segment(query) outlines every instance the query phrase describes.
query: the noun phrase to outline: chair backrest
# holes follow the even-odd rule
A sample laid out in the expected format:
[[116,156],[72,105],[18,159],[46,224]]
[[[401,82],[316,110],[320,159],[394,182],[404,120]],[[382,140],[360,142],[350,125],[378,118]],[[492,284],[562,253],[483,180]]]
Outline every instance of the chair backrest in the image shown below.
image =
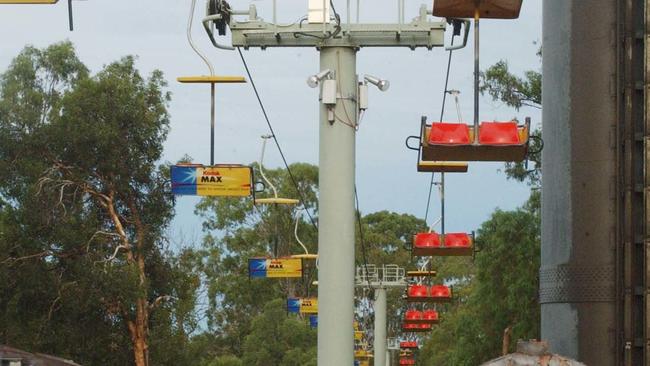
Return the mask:
[[471,143],[469,127],[466,123],[450,123],[442,122],[440,123],[432,123],[429,132],[428,143],[432,145],[466,145]]
[[518,145],[522,143],[519,136],[519,129],[516,122],[481,122],[479,129],[479,143],[482,145]]

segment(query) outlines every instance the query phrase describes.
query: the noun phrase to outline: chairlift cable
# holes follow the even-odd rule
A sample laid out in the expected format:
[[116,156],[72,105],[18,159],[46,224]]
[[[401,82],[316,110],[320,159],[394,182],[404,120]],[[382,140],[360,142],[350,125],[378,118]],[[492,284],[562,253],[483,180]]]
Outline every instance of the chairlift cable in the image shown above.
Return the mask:
[[271,135],[277,147],[281,157],[289,175],[290,179],[296,190],[300,199],[302,205],[309,218],[312,225],[318,231],[318,227],[313,217],[307,208],[304,197],[294,176],[290,168],[269,118],[267,112],[257,88],[250,70],[240,47],[237,47],[237,50],[243,63],[243,65],[247,74],[257,99],[266,122],[271,133]]
[[[441,108],[440,121],[442,121],[444,117],[446,99],[447,95],[447,90],[449,81],[451,64],[452,59],[453,49],[448,51],[449,53],[445,81],[445,87],[444,85],[442,104]],[[428,217],[430,209],[431,199],[433,189],[435,173],[431,173],[431,178],[430,182],[426,208],[424,221],[428,223]],[[454,36],[452,36],[451,44],[453,47],[454,40]]]
[[[356,213],[357,221],[359,228],[359,237],[362,251],[362,255],[363,263],[366,275],[368,274],[368,268],[367,255],[364,237],[360,211],[360,208],[356,183],[354,189],[355,197]],[[370,284],[367,282],[367,288],[370,288]]]

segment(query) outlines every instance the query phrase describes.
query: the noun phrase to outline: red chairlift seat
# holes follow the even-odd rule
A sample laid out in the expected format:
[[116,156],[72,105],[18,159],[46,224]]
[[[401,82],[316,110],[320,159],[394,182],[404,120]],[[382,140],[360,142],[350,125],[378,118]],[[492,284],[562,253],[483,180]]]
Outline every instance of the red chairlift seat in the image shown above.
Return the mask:
[[430,302],[450,302],[452,298],[452,292],[450,287],[443,285],[435,285],[431,287],[430,296]]
[[459,145],[466,145],[471,143],[470,130],[468,125],[464,123],[450,123],[442,122],[440,123],[433,123],[429,129],[429,136],[428,140],[430,144]]
[[474,250],[472,236],[466,233],[447,233],[444,236],[434,232],[429,233],[419,233],[414,236],[412,250],[413,256],[471,256]]
[[404,323],[417,324],[426,324],[430,325],[439,323],[439,317],[438,313],[434,310],[426,310],[422,312],[415,310],[410,310],[405,313]]
[[422,319],[423,319],[423,314],[421,311],[410,309],[412,310],[407,310],[404,317],[404,323],[420,324]]
[[427,302],[429,297],[429,291],[427,286],[421,285],[412,285],[408,287],[406,297],[407,301],[412,302]]
[[430,324],[438,324],[439,322],[439,315],[437,311],[433,310],[425,310],[422,314],[422,321],[427,323]]
[[400,348],[403,349],[417,349],[418,347],[418,345],[416,341],[404,341],[400,342]]
[[473,126],[462,123],[435,122],[428,126],[424,121],[421,130],[421,161],[493,161],[516,162],[525,160],[528,151],[530,124],[529,118],[525,124],[520,126],[515,122],[483,122],[479,124],[478,139],[475,138],[475,130]]
[[399,365],[415,365],[415,359],[407,358],[403,358],[399,360]]

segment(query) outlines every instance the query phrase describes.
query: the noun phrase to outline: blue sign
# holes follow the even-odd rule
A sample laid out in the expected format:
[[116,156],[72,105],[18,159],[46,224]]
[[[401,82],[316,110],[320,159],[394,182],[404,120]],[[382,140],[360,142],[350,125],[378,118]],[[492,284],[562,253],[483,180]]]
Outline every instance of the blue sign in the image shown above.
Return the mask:
[[310,325],[311,328],[313,329],[317,328],[318,324],[318,316],[316,315],[310,315],[309,319]]
[[266,268],[267,270],[267,260],[263,258],[257,259],[249,259],[249,276],[255,278],[267,278]]
[[290,313],[300,314],[301,305],[301,301],[302,302],[300,298],[288,298],[287,301],[287,311]]

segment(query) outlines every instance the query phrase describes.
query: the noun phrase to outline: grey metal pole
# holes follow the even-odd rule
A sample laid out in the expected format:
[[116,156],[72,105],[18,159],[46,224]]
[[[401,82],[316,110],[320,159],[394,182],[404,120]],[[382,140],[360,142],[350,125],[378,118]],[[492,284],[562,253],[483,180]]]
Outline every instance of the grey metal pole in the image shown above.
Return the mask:
[[440,192],[441,200],[441,233],[443,237],[443,239],[446,232],[445,229],[445,176],[445,172],[441,173],[441,188]]
[[[319,291],[318,366],[333,366],[352,365],[354,361],[354,340],[353,336],[355,269],[355,217],[354,198],[355,176],[355,128],[339,121],[329,122],[328,117],[328,107],[321,103],[320,108],[319,186],[319,270],[318,275]],[[357,91],[356,62],[356,50],[351,47],[322,47],[320,54],[321,70],[334,70],[340,97],[334,111],[339,118],[350,118],[352,123],[357,124],[357,106],[355,102]]]
[[623,88],[616,88],[617,56],[616,45],[624,39],[617,34],[617,0],[552,0],[543,2],[543,138],[546,146],[543,151],[542,228],[540,287],[541,319],[541,338],[549,341],[552,352],[576,359],[588,365],[617,365],[617,345],[622,345],[621,333],[617,332],[616,295],[616,248],[624,248],[617,238],[617,215],[616,202],[622,195],[617,194],[618,173],[615,136],[618,122],[622,120],[617,114],[617,95]]
[[375,289],[374,316],[374,342],[373,346],[374,358],[374,366],[386,366],[387,340],[387,293],[385,288],[380,287]]
[[479,129],[479,83],[480,61],[480,46],[479,42],[480,38],[479,25],[479,12],[478,7],[475,12],[474,27],[474,52],[475,56],[474,69],[474,122],[473,120],[474,128],[474,143],[478,143]]
[[214,137],[215,131],[215,83],[211,83],[211,131],[210,136],[211,146],[210,165],[214,167],[214,159],[215,139],[215,135]]

